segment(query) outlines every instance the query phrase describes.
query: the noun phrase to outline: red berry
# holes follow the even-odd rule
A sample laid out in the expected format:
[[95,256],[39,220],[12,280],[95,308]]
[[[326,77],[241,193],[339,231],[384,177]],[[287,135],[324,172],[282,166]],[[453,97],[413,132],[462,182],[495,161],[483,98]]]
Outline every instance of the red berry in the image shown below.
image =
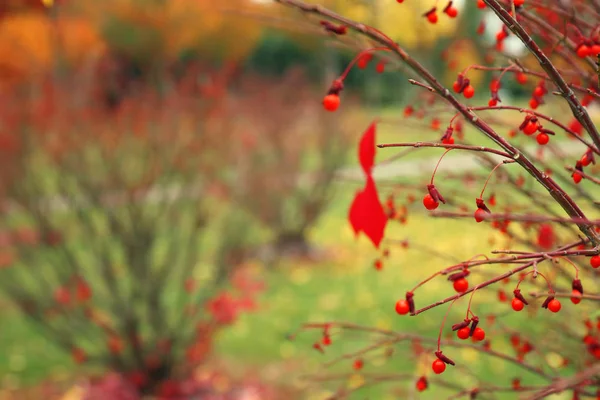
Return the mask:
[[535,98],[531,98],[529,102],[529,105],[531,109],[537,109],[539,105],[539,103]]
[[526,0],[514,0],[514,3],[515,7],[518,7],[523,5],[525,1]]
[[482,0],[477,0],[477,7],[480,9],[482,9],[486,7],[486,5],[484,1]]
[[434,210],[439,207],[439,202],[435,201],[431,195],[429,194],[428,194],[424,197],[423,202],[423,203],[426,209],[430,210]]
[[580,183],[583,177],[579,172],[574,172],[572,176],[573,181],[577,184]]
[[466,292],[469,286],[468,282],[466,279],[462,278],[460,279],[458,279],[453,282],[453,286],[456,292],[461,293]]
[[376,72],[379,73],[383,73],[385,69],[385,63],[381,62],[378,62],[376,66]]
[[594,56],[598,56],[596,55],[600,54],[600,45],[598,44],[594,44],[590,49],[590,55]]
[[561,310],[561,304],[559,300],[555,299],[552,299],[548,304],[548,308],[551,312],[555,313]]
[[533,92],[533,96],[538,97],[542,97],[544,95],[544,91],[543,87],[537,85]]
[[407,300],[402,299],[396,302],[395,308],[396,312],[401,315],[406,315],[410,310],[409,304]]
[[595,255],[590,258],[590,264],[593,268],[597,269],[596,268],[600,267],[600,255]]
[[432,13],[428,13],[426,16],[428,20],[431,24],[436,24],[438,21],[438,16],[436,12],[430,12]]
[[465,98],[471,98],[474,96],[475,92],[474,88],[470,85],[468,85],[463,91],[463,96],[464,94]]
[[526,83],[527,81],[527,76],[525,73],[521,72],[520,72],[516,74],[516,79],[518,83],[522,85]]
[[469,327],[466,327],[462,328],[457,331],[457,335],[459,339],[464,340],[468,339],[470,335],[470,329]]
[[329,335],[324,335],[322,339],[322,344],[326,346],[332,345],[331,344],[331,339]]
[[456,80],[453,84],[453,90],[457,93],[461,92],[460,91],[461,86],[460,85]]
[[581,301],[581,294],[578,290],[574,289],[572,292],[571,301],[574,304],[579,304]]
[[363,365],[363,361],[360,359],[356,359],[353,364],[353,368],[356,370],[358,370],[362,369]]
[[591,157],[590,157],[586,154],[584,154],[581,158],[580,160],[582,165],[584,166],[588,166],[591,162]]
[[337,110],[340,104],[340,100],[338,95],[332,94],[330,94],[325,96],[323,100],[323,104],[324,108],[328,111],[333,112]]
[[444,144],[454,144],[454,139],[451,135],[450,137],[443,139],[442,142]]
[[444,372],[446,368],[446,364],[442,361],[440,359],[436,359],[432,364],[432,370],[433,370],[435,374],[440,374]]
[[473,340],[476,341],[483,341],[485,338],[485,331],[481,328],[476,328],[474,331],[473,336]]
[[513,298],[511,305],[514,311],[519,311],[523,310],[524,306],[524,303],[520,300],[516,298]]
[[374,262],[374,268],[377,270],[381,270],[383,267],[383,262],[379,259]]
[[474,213],[474,217],[477,223],[481,222],[485,219],[487,214],[488,214],[484,209],[478,208]]
[[536,138],[538,144],[542,145],[546,145],[549,141],[549,137],[547,134],[543,133],[539,133]]
[[451,6],[452,7],[448,7],[444,12],[451,18],[455,18],[458,14],[458,10],[455,7]]
[[488,103],[489,106],[491,107],[495,107],[497,105],[498,101],[495,99],[490,99]]
[[423,376],[419,378],[416,383],[416,387],[417,391],[421,392],[427,389],[428,385],[428,382],[425,376]]
[[530,121],[524,126],[523,131],[527,136],[531,135],[537,131],[538,129],[538,124]]
[[576,52],[578,56],[578,57],[583,58],[588,56],[589,54],[590,56],[590,49],[589,47],[585,45],[582,45],[577,48]]
[[500,42],[505,39],[508,35],[502,28],[496,35],[496,39],[499,43]]

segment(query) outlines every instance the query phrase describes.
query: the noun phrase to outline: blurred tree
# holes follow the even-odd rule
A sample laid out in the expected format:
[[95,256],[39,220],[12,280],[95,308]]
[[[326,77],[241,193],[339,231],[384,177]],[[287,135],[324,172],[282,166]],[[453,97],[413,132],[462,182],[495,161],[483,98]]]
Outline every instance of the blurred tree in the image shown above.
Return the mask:
[[0,85],[14,84],[42,76],[55,66],[55,61],[60,59],[70,66],[81,66],[85,60],[96,57],[103,53],[105,49],[104,43],[95,29],[88,21],[82,18],[73,16],[67,16],[51,19],[47,13],[34,7],[29,9],[19,8],[10,9],[19,11],[4,14],[0,21],[0,72]]

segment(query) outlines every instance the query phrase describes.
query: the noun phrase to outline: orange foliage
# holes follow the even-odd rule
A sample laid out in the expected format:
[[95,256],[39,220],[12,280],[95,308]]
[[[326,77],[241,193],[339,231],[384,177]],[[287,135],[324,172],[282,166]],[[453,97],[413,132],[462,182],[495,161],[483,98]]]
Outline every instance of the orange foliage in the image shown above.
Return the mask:
[[63,18],[53,21],[43,13],[32,11],[10,14],[0,20],[0,86],[22,82],[28,79],[34,79],[47,73],[58,59],[63,59],[72,65],[76,65],[90,57],[100,55],[104,50],[104,45],[97,31],[88,23],[84,20],[75,18]]

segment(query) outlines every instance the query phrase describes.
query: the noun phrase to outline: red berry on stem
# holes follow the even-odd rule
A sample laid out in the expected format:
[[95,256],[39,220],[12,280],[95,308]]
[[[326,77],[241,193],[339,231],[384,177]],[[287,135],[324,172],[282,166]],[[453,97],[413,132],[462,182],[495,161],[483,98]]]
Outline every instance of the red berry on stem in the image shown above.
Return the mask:
[[446,368],[446,364],[442,361],[438,359],[436,359],[432,364],[432,370],[433,370],[435,374],[440,374],[444,372]]
[[476,328],[474,331],[473,335],[473,339],[476,341],[483,341],[485,338],[485,331],[481,328]]
[[582,58],[586,57],[590,55],[590,49],[589,47],[585,45],[582,45],[577,48],[576,53],[578,56],[578,57]]
[[578,172],[574,172],[572,176],[573,181],[577,184],[580,183],[583,178],[583,176]]
[[561,310],[561,304],[559,300],[555,299],[552,299],[548,304],[548,308],[551,312],[556,313]]
[[464,94],[465,98],[471,98],[474,96],[475,92],[474,88],[470,85],[468,85],[463,91],[463,96]]
[[454,142],[455,142],[453,137],[451,135],[450,137],[443,139],[442,142],[444,144],[454,144]]
[[537,135],[536,139],[539,145],[546,145],[549,141],[549,137],[548,135],[544,133],[541,133]]
[[444,10],[444,12],[451,18],[455,18],[458,14],[458,11],[455,7],[451,6]]
[[453,286],[456,292],[461,293],[466,292],[469,286],[468,282],[466,279],[462,278],[460,279],[458,279],[453,282]]
[[383,73],[385,69],[385,63],[381,62],[378,62],[376,66],[376,72],[379,73]]
[[457,93],[459,93],[460,92],[461,86],[458,81],[455,81],[453,84],[453,90]]
[[544,95],[544,91],[543,87],[537,85],[533,92],[533,96],[538,97],[542,97]]
[[421,392],[427,389],[428,385],[428,384],[427,380],[425,376],[421,376],[416,383],[416,387],[417,391]]
[[332,94],[330,94],[325,96],[323,100],[323,104],[324,108],[328,111],[333,112],[337,110],[340,104],[340,100],[338,95]]
[[426,17],[431,24],[436,24],[438,21],[438,16],[436,12],[435,11],[427,14]]
[[596,268],[600,267],[600,255],[595,255],[590,258],[590,264],[593,268],[597,269]]
[[530,121],[524,126],[523,131],[527,136],[531,135],[537,131],[538,129],[538,124]]
[[516,312],[523,310],[524,306],[524,303],[520,300],[516,298],[513,298],[511,305],[514,311],[518,311]]
[[579,304],[581,301],[581,294],[578,290],[574,289],[572,292],[571,301],[574,304]]
[[477,7],[480,9],[482,9],[486,7],[486,5],[484,1],[482,0],[477,0]]
[[470,335],[470,329],[469,327],[466,327],[462,328],[457,331],[457,335],[459,339],[464,340],[468,339]]
[[525,73],[521,72],[520,72],[516,74],[516,79],[518,83],[522,85],[526,83],[527,81],[527,76]]
[[423,203],[426,209],[430,210],[434,210],[439,207],[439,202],[438,202],[429,194],[428,194],[424,197],[423,202]]
[[476,221],[478,223],[483,221],[486,217],[487,213],[484,209],[478,208],[474,213],[474,217]]
[[529,102],[529,105],[531,109],[537,109],[539,105],[539,101],[534,98],[531,98]]
[[409,312],[410,308],[409,304],[407,300],[402,299],[396,302],[395,308],[396,312],[401,315],[405,315]]

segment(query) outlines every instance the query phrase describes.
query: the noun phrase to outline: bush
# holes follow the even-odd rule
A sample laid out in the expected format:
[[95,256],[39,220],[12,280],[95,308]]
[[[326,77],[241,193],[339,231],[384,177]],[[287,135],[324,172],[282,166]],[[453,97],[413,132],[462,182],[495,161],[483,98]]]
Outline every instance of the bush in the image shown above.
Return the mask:
[[[117,110],[106,109],[93,86],[104,82],[75,75],[63,81],[49,79],[44,86],[13,93],[12,103],[2,109],[2,119],[7,125],[0,142],[2,173],[0,187],[3,201],[2,218],[4,230],[1,252],[0,287],[39,328],[72,356],[75,363],[111,371],[128,379],[135,393],[153,393],[169,399],[184,390],[177,380],[189,378],[192,368],[209,358],[215,334],[235,322],[240,313],[254,310],[256,294],[262,288],[248,272],[239,268],[244,259],[230,257],[246,245],[246,237],[229,233],[232,225],[243,232],[251,227],[238,213],[228,213],[217,173],[227,168],[226,146],[219,144],[222,133],[217,122],[222,99],[211,94],[225,89],[227,75],[196,71],[178,81],[164,79],[162,93],[150,86],[138,87],[123,98]],[[208,83],[198,83],[198,76],[215,77]]]
[[[348,371],[344,374],[314,374],[314,381],[331,383],[335,391],[331,398],[346,398],[368,386],[385,383],[391,384],[390,394],[404,398],[414,391],[430,393],[437,399],[443,396],[475,398],[504,395],[538,400],[563,391],[574,399],[598,396],[600,364],[600,319],[597,311],[600,258],[599,221],[589,217],[597,208],[595,155],[600,154],[600,135],[588,109],[599,97],[595,62],[600,54],[600,45],[595,29],[599,22],[597,8],[587,1],[549,2],[478,0],[481,13],[493,13],[505,24],[496,34],[496,57],[487,57],[487,65],[466,65],[448,90],[439,79],[383,32],[298,0],[278,0],[316,18],[326,34],[357,35],[371,44],[354,58],[361,68],[378,56],[400,61],[418,77],[410,82],[424,93],[403,111],[404,117],[422,120],[416,123],[433,133],[416,143],[380,144],[379,148],[431,148],[446,149],[431,176],[417,192],[414,179],[397,180],[386,201],[382,201],[372,172],[375,163],[377,120],[364,133],[359,144],[359,160],[365,175],[365,188],[355,196],[348,217],[356,234],[364,233],[381,252],[374,269],[383,271],[393,245],[411,249],[415,233],[409,231],[404,241],[384,236],[388,223],[407,221],[419,198],[434,217],[465,218],[464,229],[451,234],[473,241],[487,231],[494,233],[492,244],[503,243],[489,254],[481,254],[459,261],[437,238],[446,226],[438,220],[439,229],[428,238],[428,253],[452,263],[419,281],[406,283],[406,295],[395,303],[395,312],[401,315],[435,315],[432,321],[439,326],[439,337],[419,334],[428,323],[426,318],[415,318],[410,332],[331,321],[304,325],[299,331],[318,330],[313,348],[326,354],[328,347],[356,345],[359,336],[368,343],[326,363]],[[531,94],[528,108],[501,103],[502,88],[514,79]],[[469,152],[481,163],[478,171],[444,173],[444,167],[454,165],[450,158],[443,158],[447,153]],[[326,108],[332,111],[342,107],[345,73],[333,81],[326,94]],[[520,59],[508,64],[503,53],[506,37],[517,37],[529,52]],[[442,6],[425,10],[423,16],[433,24],[456,13],[451,1]],[[476,69],[495,73],[487,91],[469,79]],[[434,291],[434,280],[446,280],[448,295]],[[499,363],[507,363],[507,373],[499,376],[493,367]],[[389,361],[397,356],[404,361],[392,371]],[[410,389],[396,387],[399,381],[411,381]],[[350,379],[350,385],[333,384],[339,379]],[[436,315],[434,310],[445,305],[446,309]],[[480,356],[490,363],[476,362]],[[352,359],[351,367],[341,363]],[[528,315],[517,314],[525,308]]]

